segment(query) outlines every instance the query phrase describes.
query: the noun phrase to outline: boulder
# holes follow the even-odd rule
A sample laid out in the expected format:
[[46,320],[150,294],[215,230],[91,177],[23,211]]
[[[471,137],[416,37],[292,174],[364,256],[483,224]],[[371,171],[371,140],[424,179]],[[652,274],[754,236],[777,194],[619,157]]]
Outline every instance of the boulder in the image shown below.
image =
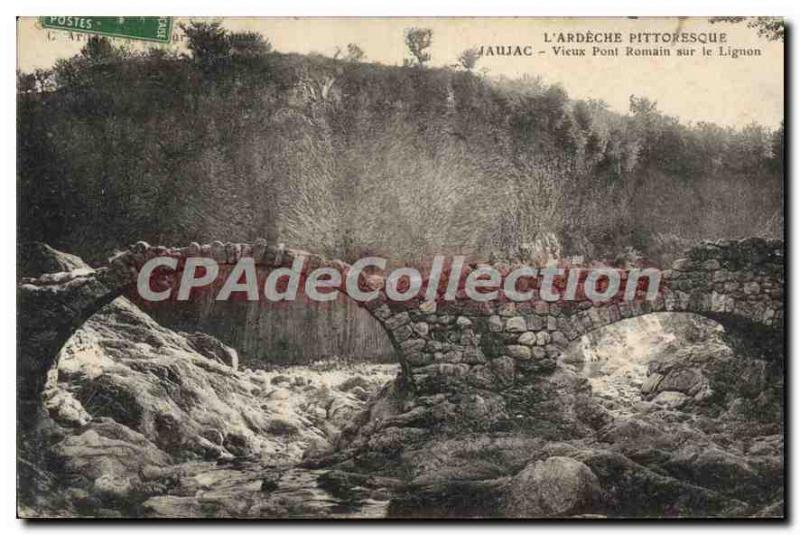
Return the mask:
[[542,461],[537,461],[529,464],[511,480],[507,491],[505,512],[508,516],[522,518],[549,517],[565,517],[590,512],[593,503],[602,491],[597,477],[585,464],[567,457],[554,456]]
[[342,382],[338,387],[339,390],[343,392],[348,392],[358,387],[365,390],[370,390],[372,386],[368,380],[363,377],[359,375],[354,376],[349,378]]
[[192,333],[179,333],[185,337],[191,347],[199,353],[211,359],[231,367],[235,370],[238,368],[238,354],[236,350],[226,345],[216,338],[205,333],[199,332]]
[[49,273],[68,272],[78,269],[90,268],[83,260],[76,256],[56,250],[46,244],[37,242],[19,244],[17,250],[18,260],[17,277],[36,277]]
[[685,404],[689,397],[681,392],[673,391],[661,391],[652,401],[654,404],[663,406],[672,409],[678,408]]

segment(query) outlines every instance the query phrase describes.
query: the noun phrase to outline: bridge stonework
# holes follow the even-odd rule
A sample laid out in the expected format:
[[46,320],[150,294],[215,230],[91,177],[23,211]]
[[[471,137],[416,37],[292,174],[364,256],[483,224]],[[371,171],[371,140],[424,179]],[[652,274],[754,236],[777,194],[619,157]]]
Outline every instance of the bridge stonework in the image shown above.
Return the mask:
[[[465,385],[475,389],[499,392],[512,386],[520,377],[554,370],[558,356],[571,341],[595,329],[626,319],[656,312],[691,312],[714,317],[732,316],[774,328],[783,328],[784,251],[782,242],[750,239],[739,241],[703,242],[662,272],[663,288],[654,301],[595,303],[585,299],[579,301],[477,302],[464,299],[434,302],[415,300],[399,303],[388,299],[382,290],[382,280],[371,280],[380,298],[360,304],[382,325],[398,356],[406,383],[416,392],[429,397]],[[270,268],[289,267],[298,255],[305,256],[308,270],[330,266],[344,273],[349,267],[346,263],[305,252],[274,247],[261,240],[251,244],[192,244],[183,248],[152,247],[142,241],[111,258],[106,267],[43,275],[35,279],[22,279],[18,286],[18,398],[33,402],[41,393],[48,370],[52,367],[61,348],[86,319],[117,297],[134,290],[140,267],[155,256],[191,257],[206,256],[231,265],[243,257],[253,257],[257,265]]]
[[719,319],[729,316],[776,328],[782,327],[784,310],[783,242],[750,239],[741,241],[706,242],[688,251],[686,257],[674,261],[672,269],[661,272],[665,283],[659,297],[649,302],[641,297],[631,302],[594,303],[586,299],[580,301],[479,303],[464,300],[442,303],[421,303],[416,309],[390,302],[373,305],[372,312],[383,324],[398,352],[411,383],[420,391],[430,393],[445,389],[452,379],[462,379],[475,388],[501,390],[512,385],[518,373],[539,372],[554,368],[556,359],[570,342],[591,331],[624,319],[657,312],[691,312]]

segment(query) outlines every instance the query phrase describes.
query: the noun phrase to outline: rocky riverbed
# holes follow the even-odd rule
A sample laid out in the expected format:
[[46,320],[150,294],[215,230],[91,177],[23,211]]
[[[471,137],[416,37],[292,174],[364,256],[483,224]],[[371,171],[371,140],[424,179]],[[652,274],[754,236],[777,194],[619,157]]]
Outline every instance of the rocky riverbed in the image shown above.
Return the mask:
[[[203,333],[180,333],[163,327],[122,297],[88,320],[66,345],[49,377],[37,419],[22,423],[18,441],[20,515],[26,517],[241,517],[253,518],[318,517],[646,517],[783,516],[783,362],[780,336],[748,333],[745,326],[731,328],[692,314],[655,314],[627,320],[592,333],[572,343],[553,369],[531,379],[513,377],[504,397],[503,419],[497,417],[497,396],[478,390],[465,391],[461,408],[440,396],[416,396],[401,381],[398,365],[349,365],[334,360],[303,366],[250,370],[234,349]],[[459,426],[462,408],[469,410],[469,426]],[[62,263],[73,269],[81,261],[63,256]]]
[[51,371],[43,401],[47,417],[19,442],[21,473],[31,476],[19,479],[23,516],[307,516],[348,515],[357,510],[374,517],[381,505],[352,498],[335,499],[316,485],[316,472],[295,468],[305,452],[330,449],[340,427],[351,419],[380,387],[398,373],[398,365],[345,365],[329,362],[270,371],[235,368],[238,358],[235,351],[209,336],[174,332],[161,326],[122,297],[91,318],[64,347],[57,367]]
[[658,314],[621,322],[572,345],[552,372],[523,385],[518,381],[503,394],[507,401],[504,415],[486,392],[462,401],[485,418],[485,429],[463,428],[446,412],[459,410],[449,400],[410,398],[398,384],[370,408],[370,418],[359,422],[359,430],[346,429],[331,467],[341,471],[400,478],[404,483],[390,502],[389,515],[404,517],[568,517],[580,516],[624,517],[742,517],[783,515],[783,362],[779,336],[754,332],[744,337],[747,327],[724,328],[714,321],[690,314]]

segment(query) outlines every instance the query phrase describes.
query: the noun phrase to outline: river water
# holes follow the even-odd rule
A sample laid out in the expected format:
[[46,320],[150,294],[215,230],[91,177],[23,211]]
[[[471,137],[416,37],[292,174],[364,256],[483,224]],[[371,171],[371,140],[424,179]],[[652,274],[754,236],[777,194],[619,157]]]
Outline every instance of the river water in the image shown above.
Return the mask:
[[319,483],[319,476],[323,474],[323,470],[304,469],[294,466],[269,466],[253,462],[241,462],[229,465],[220,465],[216,463],[189,463],[181,466],[177,474],[180,479],[180,484],[167,495],[152,497],[144,505],[144,514],[148,516],[171,517],[297,518],[382,518],[386,516],[389,499],[373,499],[366,490],[358,487],[348,489],[345,496],[337,496],[323,489]]

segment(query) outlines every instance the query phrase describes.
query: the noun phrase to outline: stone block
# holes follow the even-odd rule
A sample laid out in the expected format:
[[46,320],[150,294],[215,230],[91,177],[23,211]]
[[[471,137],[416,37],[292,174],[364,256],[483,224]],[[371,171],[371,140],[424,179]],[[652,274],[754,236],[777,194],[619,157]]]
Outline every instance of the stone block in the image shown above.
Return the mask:
[[531,358],[532,354],[531,348],[523,345],[510,345],[506,347],[507,354],[512,357],[512,358],[526,360]]
[[510,317],[506,322],[505,329],[506,332],[516,333],[520,333],[526,331],[527,327],[525,319],[521,316]]

